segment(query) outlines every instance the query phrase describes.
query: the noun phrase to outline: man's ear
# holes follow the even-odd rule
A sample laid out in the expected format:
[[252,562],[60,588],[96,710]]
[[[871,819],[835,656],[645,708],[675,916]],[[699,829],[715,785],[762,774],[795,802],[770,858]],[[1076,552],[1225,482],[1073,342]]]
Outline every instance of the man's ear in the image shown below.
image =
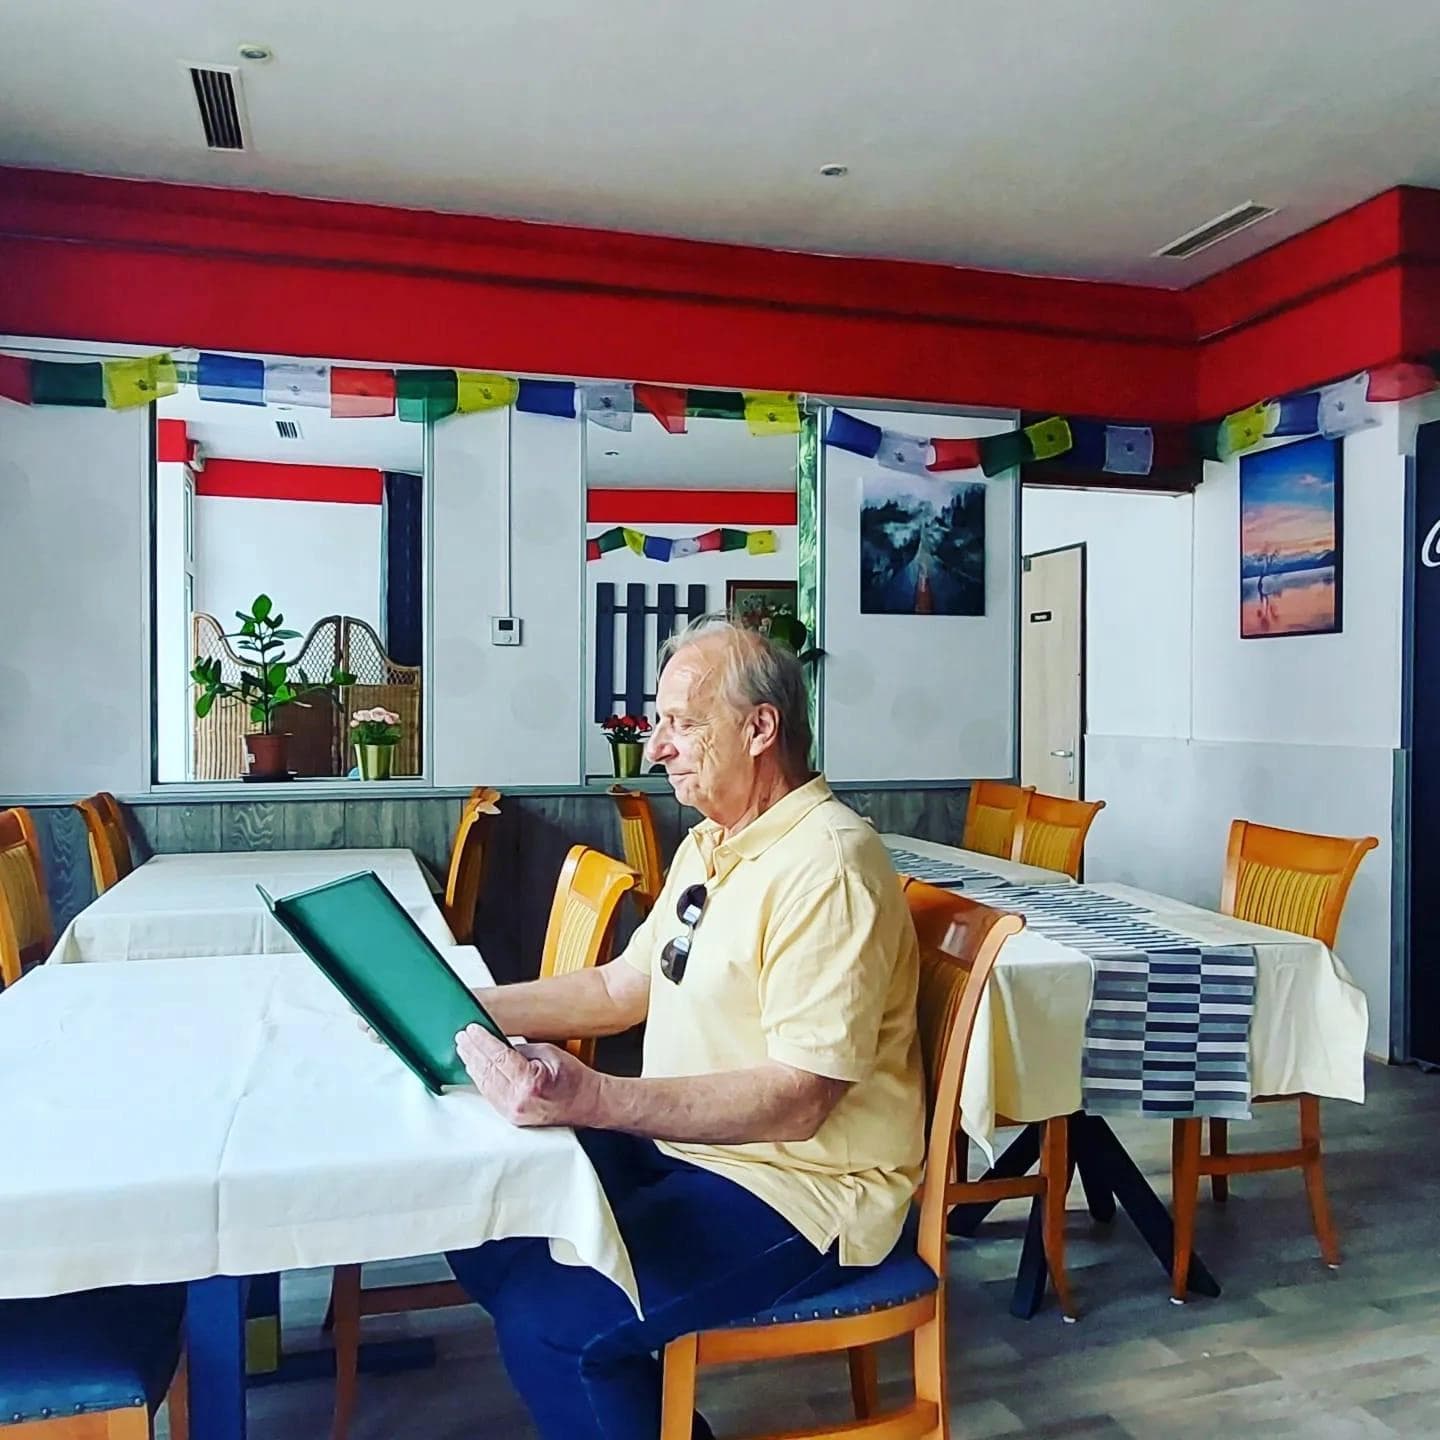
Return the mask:
[[780,736],[780,717],[776,707],[769,704],[761,704],[753,711],[749,722],[750,730],[750,739],[748,745],[748,753],[752,756],[758,756],[778,744]]

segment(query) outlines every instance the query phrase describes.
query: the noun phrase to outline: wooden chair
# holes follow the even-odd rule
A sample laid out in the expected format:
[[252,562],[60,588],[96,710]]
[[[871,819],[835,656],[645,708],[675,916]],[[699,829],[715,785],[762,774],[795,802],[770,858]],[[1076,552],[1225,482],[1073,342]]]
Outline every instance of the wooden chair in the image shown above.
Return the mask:
[[489,819],[499,813],[498,804],[502,793],[490,787],[478,786],[471,791],[464,805],[452,843],[449,868],[441,906],[447,925],[459,945],[467,945],[473,942],[476,913],[485,878]]
[[[609,960],[614,916],[625,893],[634,884],[634,873],[620,862],[581,844],[570,849],[557,881],[540,968],[541,977],[578,971]],[[332,1286],[333,1332],[336,1361],[336,1391],[331,1440],[346,1440],[357,1394],[360,1321],[366,1316],[443,1308],[472,1303],[468,1294],[454,1280],[363,1288],[361,1265],[336,1266]],[[590,1064],[593,1057],[593,1041],[571,1041],[567,1048]]]
[[109,792],[101,792],[75,803],[75,808],[80,812],[86,827],[96,896],[102,894],[133,870],[133,859],[128,835],[118,803]]
[[185,1306],[183,1286],[119,1288],[67,1294],[43,1299],[0,1301],[0,1432],[10,1440],[152,1440],[154,1411],[167,1400],[170,1440],[185,1440],[188,1435],[188,1394],[180,1331]]
[[[1342,838],[1274,828],[1237,818],[1230,828],[1220,906],[1223,914],[1313,938],[1333,949],[1349,888],[1366,853],[1378,846],[1377,837]],[[1300,1142],[1298,1149],[1229,1153],[1227,1120],[1210,1119],[1208,1152],[1203,1148],[1200,1118],[1175,1121],[1172,1140],[1172,1190],[1175,1232],[1172,1297],[1181,1304],[1186,1293],[1200,1177],[1210,1176],[1214,1201],[1227,1200],[1229,1175],[1298,1168],[1303,1171],[1313,1226],[1324,1262],[1334,1269],[1341,1262],[1338,1241],[1324,1186],[1319,1097],[1307,1094],[1254,1097],[1256,1103],[1298,1102]]]
[[28,811],[22,808],[0,811],[0,980],[6,988],[18,982],[26,967],[43,962],[54,945],[53,923],[47,897],[43,864],[36,829]]
[[642,919],[650,912],[663,886],[665,874],[651,803],[647,794],[617,785],[608,790],[619,811],[622,844],[626,862],[638,877],[630,895]]
[[[945,1440],[949,1433],[946,1387],[945,1306],[945,1217],[948,1201],[946,1180],[953,1160],[961,1078],[980,999],[1004,940],[1021,930],[1024,920],[943,891],[947,919],[937,916],[922,944],[918,1015],[929,1106],[926,1172],[929,1177],[892,1256],[824,1294],[780,1306],[735,1325],[680,1337],[665,1347],[661,1440],[690,1440],[698,1366],[848,1351],[857,1422],[789,1434],[875,1440]],[[907,1335],[912,1337],[915,1398],[898,1408],[879,1414],[871,1346]]]
[[1035,792],[1031,795],[1028,808],[1017,824],[1012,858],[1023,863],[1062,872],[1074,879],[1079,879],[1086,837],[1096,815],[1105,805],[1106,801],[1082,801]]
[[1026,815],[1035,790],[1033,786],[1024,787],[995,781],[982,780],[971,783],[969,794],[962,843],[964,849],[1005,859],[1012,858],[1017,827]]
[[[957,1126],[956,1146],[946,1190],[947,1211],[957,1205],[980,1204],[988,1205],[1004,1200],[1042,1196],[1042,1232],[1047,1268],[1063,1316],[1067,1322],[1076,1318],[1065,1263],[1065,1212],[1071,1174],[1068,1151],[1068,1116],[1056,1116],[1042,1123],[1039,1167],[1037,1175],[971,1181],[966,1176],[969,1140]],[[952,892],[909,877],[902,877],[901,884],[923,952],[941,947],[950,924]],[[1002,1128],[1013,1128],[1019,1124],[1000,1115],[996,1123]]]

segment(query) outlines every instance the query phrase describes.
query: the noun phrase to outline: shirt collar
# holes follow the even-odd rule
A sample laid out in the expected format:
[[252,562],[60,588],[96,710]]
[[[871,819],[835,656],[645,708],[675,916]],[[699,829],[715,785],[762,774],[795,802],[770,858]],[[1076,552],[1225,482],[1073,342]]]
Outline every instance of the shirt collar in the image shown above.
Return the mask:
[[783,837],[818,805],[833,797],[824,775],[816,775],[811,780],[791,791],[727,840],[721,840],[722,828],[715,821],[705,820],[693,828],[692,833],[708,873],[720,879],[741,860],[756,859]]

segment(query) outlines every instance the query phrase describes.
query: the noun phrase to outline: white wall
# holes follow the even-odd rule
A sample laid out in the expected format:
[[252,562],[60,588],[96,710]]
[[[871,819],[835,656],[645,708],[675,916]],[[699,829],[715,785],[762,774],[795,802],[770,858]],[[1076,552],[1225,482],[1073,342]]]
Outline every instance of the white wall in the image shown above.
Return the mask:
[[227,497],[200,495],[195,501],[195,607],[233,628],[237,609],[247,611],[258,593],[267,593],[284,613],[287,626],[305,635],[320,618],[337,613],[363,619],[379,632],[382,507],[378,505]]
[[1027,489],[1022,520],[1025,553],[1083,541],[1087,546],[1087,676],[1086,795],[1107,800],[1087,845],[1087,877],[1122,881],[1212,907],[1218,899],[1226,836],[1231,818],[1339,834],[1375,834],[1382,844],[1360,867],[1346,910],[1337,950],[1369,999],[1371,1052],[1389,1052],[1392,765],[1400,739],[1404,462],[1400,449],[1404,417],[1396,407],[1383,407],[1383,425],[1344,441],[1343,631],[1336,635],[1241,641],[1239,637],[1239,460],[1209,465],[1193,499]]
[[[571,784],[581,779],[581,748],[577,727],[581,698],[583,538],[579,424],[507,410],[450,417],[435,427],[432,464],[434,550],[432,687],[434,779],[440,785]],[[511,648],[490,645],[489,617],[508,613],[522,621],[522,645]]]
[[0,795],[81,794],[99,789],[134,793],[148,783],[150,744],[144,680],[149,639],[147,555],[148,497],[148,418],[143,411],[25,408],[0,400],[0,613],[7,627],[0,653]]
[[[652,604],[657,584],[675,584],[678,603],[684,603],[688,586],[701,583],[707,587],[707,604],[712,612],[724,611],[727,581],[797,580],[797,526],[742,525],[730,528],[773,529],[777,539],[775,554],[753,556],[745,552],[707,551],[665,563],[636,554],[627,547],[609,552],[586,564],[584,577],[587,617],[584,634],[585,718],[585,773],[600,776],[612,774],[611,748],[594,720],[594,598],[596,585],[605,581],[617,586],[617,602],[624,603],[624,586],[633,583],[645,584]],[[647,522],[620,522],[649,535],[671,539],[695,535],[725,524],[719,519],[676,525]],[[647,693],[654,693],[656,656],[647,650],[645,682]],[[623,663],[622,621],[617,621],[616,648],[617,664]],[[609,523],[587,525],[587,539],[614,527]],[[646,706],[648,718],[654,720],[653,706]],[[650,634],[654,633],[654,620],[650,620]]]
[[[984,482],[978,470],[939,478],[983,481],[987,488],[985,615],[978,616],[860,614],[860,514],[865,477],[876,470],[878,462],[828,446],[824,451],[824,513],[822,543],[823,622],[820,643],[825,650],[822,719],[824,765],[831,780],[947,780],[1012,776],[1015,765],[1016,588],[1015,475],[1010,471]],[[991,435],[1014,428],[1014,415],[961,415],[925,411],[887,412],[845,407],[871,423],[913,435],[961,438]]]

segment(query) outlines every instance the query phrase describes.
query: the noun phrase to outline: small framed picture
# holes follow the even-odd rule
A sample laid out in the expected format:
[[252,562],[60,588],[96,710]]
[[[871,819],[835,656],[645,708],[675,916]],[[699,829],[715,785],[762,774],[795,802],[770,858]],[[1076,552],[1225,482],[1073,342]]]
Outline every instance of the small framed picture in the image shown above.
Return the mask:
[[780,615],[796,616],[798,604],[798,584],[792,581],[755,581],[729,580],[726,587],[726,613],[734,621],[746,627],[768,634],[771,620]]
[[1265,638],[1337,633],[1342,630],[1342,450],[1341,441],[1319,437],[1240,457],[1240,637]]

